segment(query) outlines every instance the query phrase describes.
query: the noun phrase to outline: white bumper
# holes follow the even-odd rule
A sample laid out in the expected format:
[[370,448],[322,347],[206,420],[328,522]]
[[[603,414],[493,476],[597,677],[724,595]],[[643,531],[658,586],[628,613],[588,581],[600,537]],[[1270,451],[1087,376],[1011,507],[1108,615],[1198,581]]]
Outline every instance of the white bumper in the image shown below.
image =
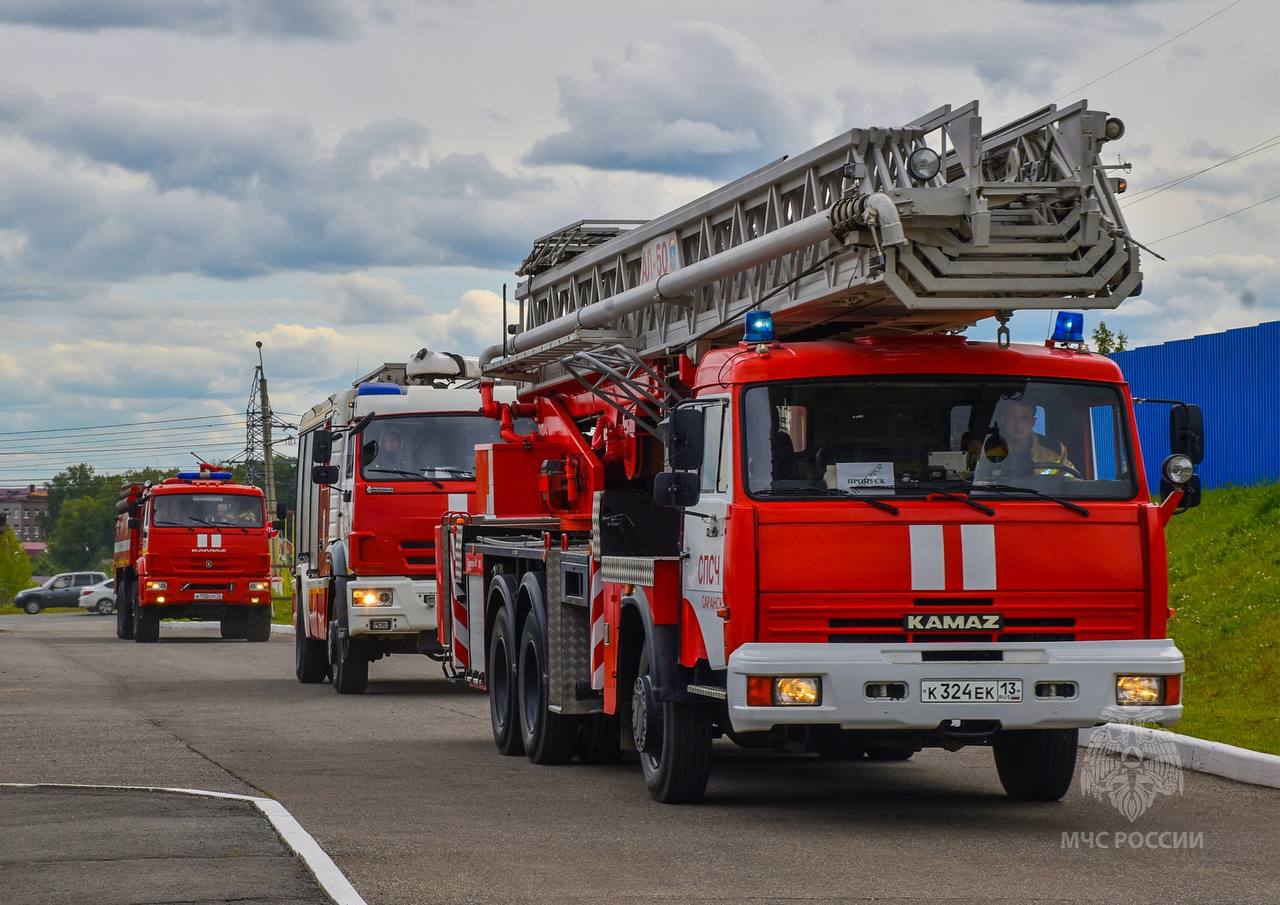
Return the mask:
[[[437,607],[437,585],[435,580],[414,580],[401,576],[391,577],[362,577],[347,584],[348,623],[350,636],[413,634],[436,630],[438,624]],[[355,593],[368,589],[392,592],[391,605],[367,607],[354,605]]]
[[[1149,640],[974,644],[961,646],[953,643],[879,645],[851,643],[749,643],[737,649],[728,660],[727,703],[734,731],[766,730],[777,725],[836,724],[846,729],[877,730],[933,730],[945,720],[997,720],[1005,729],[1084,728],[1124,714],[1115,701],[1116,675],[1182,675],[1185,659],[1170,639]],[[820,676],[822,683],[822,703],[818,706],[750,707],[745,703],[747,675]],[[1023,695],[1020,703],[926,703],[921,700],[921,681],[928,680],[1023,680]],[[923,654],[935,651],[954,653],[959,649],[1002,653],[1002,660],[924,661]],[[1037,699],[1036,682],[1075,682],[1079,691],[1073,699]],[[865,690],[868,683],[901,682],[908,688],[904,700],[869,699]],[[1142,709],[1143,718],[1168,725],[1181,719],[1182,707],[1178,705]]]

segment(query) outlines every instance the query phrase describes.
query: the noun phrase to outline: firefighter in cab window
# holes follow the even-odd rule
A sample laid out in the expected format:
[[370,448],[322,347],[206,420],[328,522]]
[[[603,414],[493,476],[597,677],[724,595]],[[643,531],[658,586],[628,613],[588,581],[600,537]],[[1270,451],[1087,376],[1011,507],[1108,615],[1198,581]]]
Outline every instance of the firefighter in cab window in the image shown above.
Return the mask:
[[1036,432],[1037,408],[1034,402],[1025,399],[1003,398],[998,403],[995,415],[995,429],[987,437],[977,464],[977,478],[1011,475],[1039,474],[1073,476],[1079,474],[1070,460],[1066,445]]

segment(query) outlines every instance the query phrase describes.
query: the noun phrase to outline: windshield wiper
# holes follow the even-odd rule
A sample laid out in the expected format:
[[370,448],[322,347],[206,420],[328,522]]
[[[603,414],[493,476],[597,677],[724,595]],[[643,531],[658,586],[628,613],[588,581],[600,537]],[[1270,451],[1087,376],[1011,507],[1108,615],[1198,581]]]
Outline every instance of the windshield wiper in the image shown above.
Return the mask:
[[974,490],[989,491],[1000,493],[1020,493],[1054,502],[1079,514],[1084,517],[1088,517],[1091,512],[1087,508],[1070,500],[1043,492],[1033,488],[1018,487],[1005,484],[983,484],[974,486]]
[[475,476],[474,472],[469,470],[451,466],[428,466],[429,470],[434,471],[442,471],[450,474],[459,476],[465,480],[474,480]]
[[970,498],[966,489],[955,487],[946,487],[932,486],[925,484],[895,484],[895,490],[917,492],[924,496],[935,495],[960,502],[991,517],[996,516],[996,511],[992,508]]
[[883,500],[874,497],[850,494],[843,491],[823,486],[808,488],[774,488],[758,491],[756,495],[794,495],[817,496],[831,496],[860,501],[880,510],[896,516],[900,512],[899,508]]
[[394,468],[375,468],[367,467],[362,470],[366,473],[381,473],[396,474],[427,481],[439,488],[443,488],[443,483],[420,472]]

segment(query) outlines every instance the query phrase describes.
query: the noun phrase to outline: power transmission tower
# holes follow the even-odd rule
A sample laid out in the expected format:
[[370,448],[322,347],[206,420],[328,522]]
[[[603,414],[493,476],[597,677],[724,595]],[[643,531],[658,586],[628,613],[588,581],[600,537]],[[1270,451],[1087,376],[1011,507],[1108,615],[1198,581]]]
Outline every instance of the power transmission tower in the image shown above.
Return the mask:
[[[263,488],[268,519],[276,518],[276,502],[277,498],[273,462],[273,449],[272,430],[274,426],[288,429],[290,425],[276,420],[272,414],[262,353],[262,342],[255,342],[258,352],[259,362],[255,369],[245,416],[246,430],[246,445],[242,454],[245,468],[246,482]],[[272,542],[272,572],[277,573],[280,560],[280,544]]]

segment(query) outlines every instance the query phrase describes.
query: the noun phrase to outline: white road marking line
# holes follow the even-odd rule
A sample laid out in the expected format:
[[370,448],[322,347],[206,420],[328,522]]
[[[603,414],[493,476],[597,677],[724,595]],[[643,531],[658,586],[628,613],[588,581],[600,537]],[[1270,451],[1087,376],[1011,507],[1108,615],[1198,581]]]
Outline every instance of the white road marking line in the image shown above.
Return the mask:
[[268,820],[285,843],[303,861],[325,893],[338,905],[368,905],[328,855],[283,805],[272,799],[210,790],[141,786],[61,783],[18,783],[0,782],[0,788],[45,788],[92,789],[157,792],[246,801],[253,803]]

